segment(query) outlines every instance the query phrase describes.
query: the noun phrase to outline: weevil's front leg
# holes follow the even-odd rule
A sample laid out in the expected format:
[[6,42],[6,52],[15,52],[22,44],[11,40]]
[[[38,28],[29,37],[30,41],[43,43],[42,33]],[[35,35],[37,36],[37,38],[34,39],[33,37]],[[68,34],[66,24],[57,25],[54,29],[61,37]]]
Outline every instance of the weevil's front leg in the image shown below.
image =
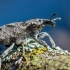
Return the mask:
[[56,46],[55,43],[51,37],[47,32],[42,32],[38,34],[38,38],[41,38],[39,39],[46,37],[46,35],[49,39],[52,45],[52,49],[53,48]]
[[33,36],[34,41],[35,40],[40,44],[45,46],[49,46],[48,45],[45,41],[41,40],[38,36],[38,34],[37,34]]
[[52,45],[52,49],[55,50],[59,50],[57,51],[62,50],[60,47],[56,46],[56,45],[51,36],[46,32],[42,32],[38,34],[38,38],[41,38],[39,39],[46,37],[47,36],[49,38]]

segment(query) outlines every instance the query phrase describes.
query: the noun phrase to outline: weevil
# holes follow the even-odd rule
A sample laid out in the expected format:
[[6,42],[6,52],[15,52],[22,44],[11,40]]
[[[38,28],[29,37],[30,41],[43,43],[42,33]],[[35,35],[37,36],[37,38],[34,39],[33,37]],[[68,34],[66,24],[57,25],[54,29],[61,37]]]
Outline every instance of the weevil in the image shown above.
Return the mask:
[[58,17],[58,18],[53,19],[51,18],[57,14],[53,14],[50,18],[51,19],[42,19],[36,18],[38,19],[32,19],[25,22],[17,22],[4,25],[0,27],[0,45],[4,45],[8,47],[10,47],[5,51],[4,52],[1,56],[0,54],[0,70],[1,68],[1,62],[2,58],[4,58],[14,46],[14,42],[16,46],[17,45],[22,45],[22,54],[25,54],[25,51],[24,46],[26,43],[27,38],[30,37],[31,37],[35,40],[40,44],[46,46],[48,46],[46,42],[44,40],[40,40],[43,38],[47,36],[48,36],[51,42],[53,47],[55,47],[55,44],[53,40],[50,35],[46,32],[40,32],[46,25],[50,25],[50,26],[54,27],[56,22],[54,21],[62,19]]
[[[17,22],[9,24],[4,25],[0,27],[0,45],[10,46],[13,42],[14,43],[17,45],[21,44],[19,45],[24,45],[26,41],[26,40],[28,37],[32,37],[34,39],[39,43],[45,46],[47,46],[47,43],[45,41],[41,40],[41,38],[45,38],[43,37],[48,36],[50,40],[51,38],[49,34],[45,32],[41,32],[40,34],[40,31],[45,27],[43,26],[49,25],[53,27],[54,27],[56,22],[55,21],[55,20],[59,20],[62,19],[58,17],[58,18],[53,19],[51,18],[57,14],[53,14],[50,18],[51,19],[42,19],[36,18],[38,19],[33,19],[23,22]],[[53,45],[54,46],[55,46],[54,42]]]

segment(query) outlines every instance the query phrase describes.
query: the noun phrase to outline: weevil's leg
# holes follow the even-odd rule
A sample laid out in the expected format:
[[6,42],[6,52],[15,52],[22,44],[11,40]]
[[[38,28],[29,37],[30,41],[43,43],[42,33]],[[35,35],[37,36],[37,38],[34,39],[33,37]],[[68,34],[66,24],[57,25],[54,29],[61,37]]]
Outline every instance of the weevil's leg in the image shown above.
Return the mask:
[[24,42],[22,42],[22,54],[25,55],[25,53]]
[[24,48],[25,44],[27,44],[27,38],[23,39],[25,38],[22,38],[22,52],[24,56],[25,54],[25,46]]
[[41,38],[39,39],[46,37],[47,36],[49,38],[52,45],[52,48],[55,48],[56,44],[55,43],[51,37],[47,32],[42,32],[38,34],[38,38]]
[[8,54],[14,46],[15,44],[14,42],[7,50],[6,49],[2,55],[1,55],[3,59],[7,54],[8,56]]
[[29,64],[29,61],[25,54],[25,46],[27,43],[27,39],[28,38],[22,40],[22,55],[26,61],[27,64]]
[[24,46],[26,43],[26,38],[24,37],[20,37],[16,39],[16,45],[21,45],[22,47],[22,54],[25,55],[25,50]]
[[4,58],[7,54],[8,56],[8,54],[14,46],[15,44],[14,42],[8,49],[4,51],[4,52],[0,57],[0,70],[1,68],[2,62],[2,58]]
[[40,44],[45,46],[49,46],[48,45],[45,41],[41,40],[38,36],[38,34],[37,34],[33,36],[34,41],[35,40]]

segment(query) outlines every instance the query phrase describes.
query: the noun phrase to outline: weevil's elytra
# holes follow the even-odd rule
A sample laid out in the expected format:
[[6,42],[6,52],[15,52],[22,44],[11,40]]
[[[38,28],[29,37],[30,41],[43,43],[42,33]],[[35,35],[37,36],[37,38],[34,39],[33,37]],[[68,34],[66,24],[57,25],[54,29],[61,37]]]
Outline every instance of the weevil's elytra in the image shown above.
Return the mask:
[[38,39],[38,37],[36,36],[38,36],[40,31],[44,28],[44,26],[48,25],[53,26],[55,26],[55,20],[60,20],[60,18],[55,19],[57,18],[53,19],[51,18],[54,16],[55,16],[55,13],[53,16],[52,15],[50,19],[38,19],[40,18],[36,19],[32,19],[25,22],[17,22],[5,25],[1,26],[0,29],[0,44],[7,45],[9,45],[13,42],[15,42],[15,45],[19,38],[20,40],[21,38],[21,42],[23,42],[23,39],[28,38],[30,36],[36,40],[38,42],[43,45],[47,45],[45,41]]

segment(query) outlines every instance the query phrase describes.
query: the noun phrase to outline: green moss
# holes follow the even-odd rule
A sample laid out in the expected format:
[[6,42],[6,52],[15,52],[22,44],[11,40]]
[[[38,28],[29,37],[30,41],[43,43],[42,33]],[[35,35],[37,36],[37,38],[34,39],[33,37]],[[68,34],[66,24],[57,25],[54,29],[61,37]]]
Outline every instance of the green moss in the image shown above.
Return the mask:
[[[22,54],[21,49],[22,47],[21,46],[16,48],[18,49],[15,51],[13,50],[10,55],[9,53],[4,59],[6,59],[6,61],[1,62],[3,63],[2,66],[5,70],[6,69],[9,68],[9,69],[7,70],[12,70],[10,68],[9,67],[13,68],[11,65],[14,63],[18,57],[23,57],[22,62],[17,66],[16,70],[70,70],[70,56],[67,51],[66,53],[64,50],[60,49],[61,50],[53,49],[51,48],[47,46],[48,47],[44,47],[44,46],[39,44],[35,41],[32,39],[28,39],[28,42],[26,46],[25,44],[26,51],[25,55]],[[7,61],[8,60],[7,57],[10,58],[8,63]],[[12,60],[14,56],[14,59],[15,61],[12,61]],[[13,57],[10,57],[11,56]]]

